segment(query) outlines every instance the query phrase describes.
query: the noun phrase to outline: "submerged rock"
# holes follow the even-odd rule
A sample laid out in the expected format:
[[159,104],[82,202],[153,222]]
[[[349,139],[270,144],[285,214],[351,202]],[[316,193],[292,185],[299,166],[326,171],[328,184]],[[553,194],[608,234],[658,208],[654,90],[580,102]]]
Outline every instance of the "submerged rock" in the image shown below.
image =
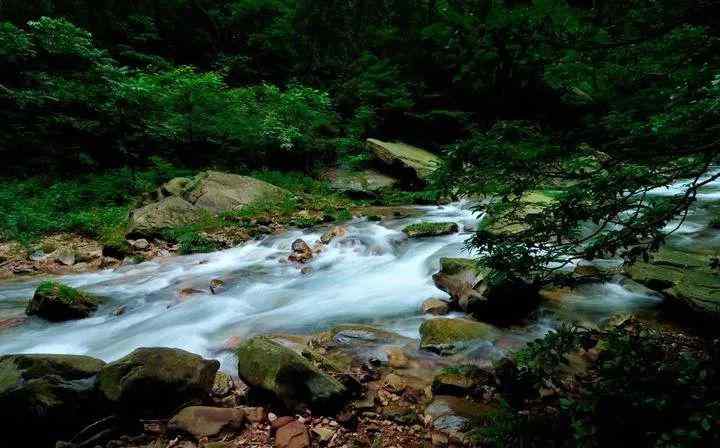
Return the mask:
[[26,314],[29,316],[36,315],[50,321],[55,322],[86,318],[97,309],[99,301],[97,298],[82,292],[74,288],[52,281],[46,281],[39,285],[26,309]]
[[409,174],[415,177],[419,180],[427,180],[440,163],[439,157],[423,149],[402,143],[398,142],[391,143],[375,139],[367,139],[367,145],[374,155],[378,159],[392,169],[398,170],[403,174]]
[[0,419],[3,423],[3,429],[0,433],[0,445],[9,447],[14,446],[31,446],[36,447],[51,446],[59,439],[68,438],[102,415],[103,407],[94,389],[94,378],[105,364],[103,361],[86,356],[26,354],[28,355],[8,355],[0,357]]
[[209,396],[219,364],[218,360],[208,360],[180,349],[160,348],[139,348],[128,355],[104,367],[98,377],[98,388],[105,398],[127,414],[149,417],[166,416],[184,404],[204,402]]
[[420,222],[422,223],[412,224],[404,228],[403,231],[409,238],[415,238],[447,235],[459,232],[459,226],[453,222]]
[[292,350],[266,337],[259,336],[251,339],[242,344],[237,348],[236,353],[238,360],[238,373],[242,380],[252,387],[256,388],[273,395],[283,402],[289,409],[299,409],[307,405],[317,412],[327,413],[332,412],[344,404],[348,391],[341,383],[318,369],[306,359]]
[[435,318],[424,321],[419,330],[421,337],[420,348],[440,354],[444,355],[448,355],[456,353],[468,347],[472,341],[485,340],[492,340],[495,336],[495,331],[493,327],[484,323],[463,319]]

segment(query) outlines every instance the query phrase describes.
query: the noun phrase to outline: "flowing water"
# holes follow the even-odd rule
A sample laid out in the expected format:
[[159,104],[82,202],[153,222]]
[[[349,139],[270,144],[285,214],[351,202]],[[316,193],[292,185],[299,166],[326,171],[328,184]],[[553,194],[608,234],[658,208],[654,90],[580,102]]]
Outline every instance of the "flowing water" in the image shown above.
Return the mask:
[[[252,242],[237,248],[207,254],[160,259],[118,269],[58,278],[63,282],[106,298],[99,310],[91,318],[63,323],[50,323],[31,317],[25,324],[0,332],[0,353],[51,353],[88,354],[108,361],[116,359],[141,346],[161,346],[182,348],[205,356],[219,358],[226,370],[232,370],[232,357],[219,349],[229,337],[268,333],[309,333],[325,329],[337,323],[372,323],[417,340],[419,324],[428,317],[421,314],[420,305],[426,298],[447,296],[434,286],[431,276],[439,268],[439,259],[444,256],[468,256],[464,243],[477,224],[477,218],[465,203],[418,208],[419,215],[411,218],[374,222],[355,220],[347,224],[347,235],[337,238],[308,265],[314,270],[308,275],[285,261],[296,237],[313,244],[326,229],[298,230]],[[545,306],[525,325],[501,330],[504,336],[490,351],[499,351],[540,335],[562,320],[597,322],[618,311],[654,310],[662,300],[656,295],[631,291],[615,282],[582,287],[558,304]],[[0,283],[0,316],[20,315],[41,278]],[[455,221],[463,231],[449,236],[408,240],[401,231],[404,226],[418,221]],[[211,294],[208,285],[211,279],[222,279],[226,286],[217,294]],[[180,290],[193,287],[204,292],[181,298]],[[118,317],[112,312],[121,304],[127,310]],[[683,236],[697,231],[686,227]],[[700,225],[691,219],[684,226]],[[708,194],[718,194],[718,184]]]

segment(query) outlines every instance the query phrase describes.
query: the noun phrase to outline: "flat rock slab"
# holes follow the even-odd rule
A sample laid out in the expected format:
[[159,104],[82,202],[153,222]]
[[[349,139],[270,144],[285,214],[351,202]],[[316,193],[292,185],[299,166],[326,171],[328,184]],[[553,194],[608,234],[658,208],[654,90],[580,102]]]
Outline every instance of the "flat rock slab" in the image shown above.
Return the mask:
[[182,431],[190,434],[198,438],[215,436],[219,434],[224,430],[236,429],[241,429],[245,421],[245,414],[243,410],[236,408],[224,408],[200,406],[191,406],[183,409],[169,421],[168,425],[169,429],[176,431]]

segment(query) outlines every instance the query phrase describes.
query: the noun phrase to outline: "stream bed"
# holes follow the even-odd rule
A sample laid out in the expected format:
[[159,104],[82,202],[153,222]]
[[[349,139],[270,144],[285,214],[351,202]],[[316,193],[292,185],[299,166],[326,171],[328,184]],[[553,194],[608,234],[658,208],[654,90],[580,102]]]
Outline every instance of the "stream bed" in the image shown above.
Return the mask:
[[[265,333],[306,334],[323,330],[340,323],[369,323],[413,339],[419,339],[418,328],[426,317],[421,314],[421,302],[431,297],[448,297],[435,287],[431,277],[439,269],[439,258],[447,256],[469,256],[464,244],[479,221],[467,203],[417,207],[419,214],[410,218],[372,222],[359,218],[346,224],[347,234],[332,241],[327,248],[309,263],[313,272],[303,274],[298,267],[285,262],[295,239],[302,238],[312,245],[327,228],[295,230],[228,250],[205,254],[164,258],[112,270],[59,277],[61,281],[107,299],[91,318],[63,323],[49,323],[38,318],[30,318],[25,324],[0,332],[0,353],[47,353],[86,354],[110,361],[121,357],[138,347],[162,346],[179,348],[220,360],[224,370],[234,371],[234,360],[229,352],[220,350],[227,339]],[[561,321],[598,322],[617,312],[653,311],[662,301],[657,295],[633,292],[616,283],[590,284],[559,303],[545,305],[523,325],[500,329],[503,336],[494,344],[485,344],[478,357],[493,357],[528,340],[539,337]],[[41,277],[0,283],[0,316],[21,315]],[[459,224],[461,233],[433,238],[407,239],[401,231],[406,225],[421,221],[453,221]],[[212,279],[222,279],[226,285],[213,295],[208,286]],[[183,297],[180,290],[192,288],[202,292]],[[113,313],[120,305],[126,309],[120,316]]]

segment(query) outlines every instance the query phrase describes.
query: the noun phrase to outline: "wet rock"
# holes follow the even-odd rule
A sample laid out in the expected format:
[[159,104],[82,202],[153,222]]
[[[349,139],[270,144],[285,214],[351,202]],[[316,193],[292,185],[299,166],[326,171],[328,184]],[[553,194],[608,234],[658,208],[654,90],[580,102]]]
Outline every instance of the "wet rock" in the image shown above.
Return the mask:
[[464,396],[476,394],[482,386],[494,384],[494,374],[473,365],[463,365],[445,368],[433,379],[432,390],[435,395],[441,395]]
[[308,275],[312,274],[313,270],[312,267],[308,266],[306,266],[301,269],[301,273],[304,275]]
[[343,227],[334,226],[327,231],[321,236],[320,241],[321,243],[326,245],[330,243],[334,238],[339,237],[345,236],[347,234],[347,230]]
[[291,248],[292,252],[288,259],[290,261],[298,263],[306,263],[310,261],[313,257],[313,250],[305,241],[301,239],[296,239],[292,244]]
[[27,321],[27,318],[23,316],[16,316],[18,317],[4,318],[0,318],[0,331],[6,330],[12,328],[19,326],[23,324]]
[[94,391],[94,378],[105,364],[103,361],[86,356],[66,355],[48,355],[30,354],[28,355],[8,355],[0,357],[0,419],[3,423],[3,429],[0,433],[0,445],[9,447],[20,446],[29,446],[38,447],[51,446],[57,440],[70,438],[78,431],[98,418],[103,406]]
[[245,420],[245,414],[241,409],[235,408],[222,408],[202,406],[191,406],[183,409],[169,421],[168,428],[172,431],[181,431],[192,435],[198,438],[215,436],[226,430],[237,430],[243,427]]
[[319,412],[331,412],[343,405],[348,395],[347,389],[338,381],[320,371],[306,359],[292,350],[268,338],[259,336],[251,339],[240,345],[236,351],[238,362],[238,372],[241,378],[250,386],[272,394],[283,402],[289,408],[298,410],[307,405]]
[[126,307],[125,305],[121,305],[114,310],[112,314],[115,316],[120,316],[126,313]]
[[409,360],[403,349],[399,347],[386,347],[385,351],[387,355],[388,362],[388,366],[395,369],[401,369],[407,367],[409,363]]
[[73,288],[53,281],[46,281],[39,285],[26,309],[26,315],[31,316],[36,315],[47,320],[54,322],[85,318],[97,309],[99,301],[97,298]]
[[308,448],[310,445],[310,437],[306,427],[299,421],[295,420],[278,429],[275,438],[275,444],[276,448]]
[[123,413],[147,417],[165,416],[186,403],[203,403],[209,396],[219,364],[217,360],[207,360],[197,355],[179,349],[161,348],[139,348],[128,355],[104,367],[98,377],[98,388],[105,398],[112,403]]
[[212,294],[217,294],[221,292],[225,285],[224,281],[220,279],[212,279],[209,283],[209,287]]
[[414,224],[404,227],[403,232],[410,238],[417,238],[439,236],[457,233],[459,230],[457,223],[451,222],[422,222],[420,223]]
[[441,315],[445,315],[449,313],[450,309],[450,303],[444,300],[435,298],[431,298],[424,301],[422,305],[422,312],[425,314]]
[[419,330],[421,337],[420,348],[444,355],[454,354],[468,347],[472,341],[485,340],[492,340],[496,335],[494,328],[487,324],[479,322],[462,319],[435,318],[424,321]]
[[506,320],[524,316],[538,304],[540,299],[536,285],[524,279],[505,275],[477,266],[474,260],[459,258],[442,258],[440,262],[441,270],[432,276],[437,287],[451,295],[453,305],[457,307],[479,319],[487,319]]

